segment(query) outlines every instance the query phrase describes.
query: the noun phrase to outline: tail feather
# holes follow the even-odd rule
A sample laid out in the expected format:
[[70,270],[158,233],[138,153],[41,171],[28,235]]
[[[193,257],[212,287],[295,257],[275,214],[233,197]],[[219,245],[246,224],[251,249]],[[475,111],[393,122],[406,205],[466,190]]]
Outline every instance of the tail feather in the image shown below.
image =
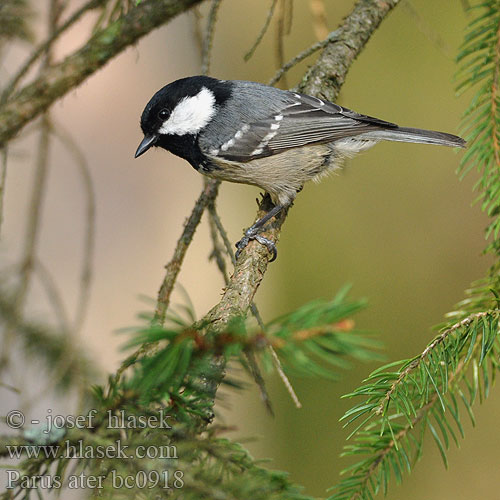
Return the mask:
[[460,137],[447,133],[414,128],[398,127],[399,128],[387,129],[383,129],[375,130],[366,134],[362,134],[367,138],[394,141],[419,143],[441,145],[453,147],[466,147],[466,141]]

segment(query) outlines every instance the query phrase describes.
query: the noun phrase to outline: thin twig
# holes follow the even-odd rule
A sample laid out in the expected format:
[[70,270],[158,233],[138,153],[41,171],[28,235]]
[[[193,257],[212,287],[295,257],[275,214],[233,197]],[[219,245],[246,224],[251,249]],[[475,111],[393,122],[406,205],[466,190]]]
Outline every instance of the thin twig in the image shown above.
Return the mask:
[[268,11],[265,22],[253,45],[250,49],[244,56],[244,60],[247,61],[251,58],[256,50],[260,44],[267,31],[273,16],[277,4],[279,0],[272,0],[272,3]]
[[73,323],[72,331],[76,334],[81,331],[89,305],[90,295],[90,289],[92,281],[95,244],[95,194],[89,166],[84,153],[68,132],[63,129],[61,125],[52,125],[52,131],[74,158],[83,182],[84,191],[86,196],[86,226],[84,232],[84,238],[82,264],[80,279],[79,295]]
[[299,90],[311,95],[320,96],[334,102],[344,82],[350,67],[380,24],[391,11],[395,7],[399,4],[401,0],[358,0],[353,10],[344,20],[336,31],[338,35],[338,43],[328,43],[316,62],[308,70],[299,86]]
[[67,21],[59,26],[54,32],[50,34],[46,41],[38,45],[35,50],[24,64],[12,78],[5,88],[0,98],[0,103],[4,102],[12,95],[21,79],[22,79],[37,60],[52,47],[53,43],[69,28],[83,16],[86,12],[99,7],[108,0],[90,0],[73,14]]
[[301,402],[296,394],[294,389],[288,378],[285,374],[278,356],[276,352],[272,346],[268,346],[279,375],[281,379],[293,401],[297,409],[302,407]]
[[434,29],[430,24],[420,13],[410,0],[407,0],[402,3],[402,6],[407,12],[414,22],[418,30],[429,39],[429,40],[443,55],[449,59],[454,59],[454,51],[446,42],[437,30]]
[[163,325],[165,320],[166,311],[170,301],[170,296],[188,248],[205,209],[208,205],[217,195],[220,182],[210,180],[205,182],[204,187],[188,219],[185,224],[184,229],[178,241],[172,258],[166,266],[166,273],[159,290],[154,322]]
[[[285,0],[279,0],[278,9],[278,14],[276,23],[275,40],[275,51],[276,67],[278,68],[283,67],[284,63],[284,46],[285,24],[285,18],[286,14],[285,5]],[[288,84],[286,79],[283,75],[281,78],[283,86],[288,89]]]
[[[48,115],[44,114],[41,120],[41,128],[38,142],[36,163],[30,203],[30,207],[28,211],[28,218],[23,249],[23,254],[19,268],[19,281],[17,285],[15,296],[15,306],[20,313],[23,309],[30,283],[35,260],[36,245],[38,240],[42,210],[41,209],[44,197],[46,187],[48,166],[48,156],[50,137],[49,123],[50,123]],[[12,360],[11,351],[14,339],[14,331],[11,325],[8,324],[4,332],[0,360],[0,372],[8,368],[11,358]]]
[[225,229],[217,212],[214,201],[208,206],[210,217],[219,233],[224,245],[226,252],[229,256],[233,265],[236,265],[236,261],[234,252],[231,243],[228,238],[227,233]]
[[213,39],[215,31],[215,26],[217,18],[217,14],[222,0],[212,0],[207,22],[207,26],[205,31],[205,35],[203,40],[202,51],[202,58],[201,71],[203,75],[208,75],[210,71],[210,67],[212,47]]
[[271,79],[268,83],[270,85],[274,85],[282,78],[283,74],[289,71],[293,67],[299,63],[319,50],[325,47],[329,44],[338,40],[339,31],[337,30],[329,34],[327,38],[319,42],[317,42],[297,55],[292,59],[281,67]]
[[220,272],[223,276],[224,284],[227,284],[229,281],[229,275],[228,277],[226,262],[224,258],[223,251],[220,245],[218,238],[218,229],[214,220],[212,209],[212,204],[209,208],[209,221],[210,237],[212,241],[213,249],[210,255],[210,259],[214,259]]
[[64,302],[52,275],[48,269],[39,258],[34,258],[34,270],[37,277],[45,290],[48,299],[52,306],[55,316],[58,320],[60,330],[69,334],[71,329],[71,325]]
[[191,11],[193,15],[194,19],[194,35],[196,44],[200,54],[202,53],[203,49],[203,29],[201,25],[201,20],[202,22],[203,17],[200,10],[200,7],[196,6]]
[[329,32],[327,25],[326,11],[325,7],[324,0],[309,0],[309,4],[313,19],[313,27],[315,35],[318,40],[322,40],[326,38]]
[[1,161],[0,184],[0,231],[3,222],[4,214],[3,210],[4,208],[5,193],[6,183],[8,152],[7,145],[1,150]]
[[[209,204],[217,195],[220,182],[212,180],[206,180],[201,193],[195,204],[190,216],[185,223],[183,231],[178,241],[172,258],[169,263],[165,266],[166,272],[159,290],[155,314],[153,322],[160,325],[164,324],[167,310],[170,302],[170,297],[183,262],[185,255],[200,222],[204,211]],[[158,344],[144,344],[124,361],[116,373],[115,379],[119,380],[125,371],[139,359],[152,353],[156,350]]]

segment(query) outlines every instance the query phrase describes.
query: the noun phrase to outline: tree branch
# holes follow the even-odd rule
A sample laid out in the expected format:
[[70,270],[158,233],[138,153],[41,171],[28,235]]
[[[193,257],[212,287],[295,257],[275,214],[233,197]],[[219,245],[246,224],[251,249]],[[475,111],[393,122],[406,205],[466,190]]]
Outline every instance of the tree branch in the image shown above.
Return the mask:
[[[353,62],[387,14],[398,4],[400,0],[359,0],[351,13],[336,32],[336,36],[331,45],[327,46],[316,63],[305,76],[300,86],[301,90],[312,95],[325,95],[325,91],[332,100],[338,93]],[[252,302],[267,269],[269,254],[264,246],[254,241],[243,250],[236,264],[234,273],[225,289],[221,301],[210,310],[202,321],[209,325],[211,333],[223,332],[232,318],[245,315]],[[276,243],[287,214],[282,212],[264,235]],[[220,383],[224,375],[225,363],[219,359],[214,361],[218,372],[214,377],[214,381],[218,378]],[[261,217],[269,210],[270,199],[267,195],[260,204],[257,219]],[[217,384],[213,383],[211,396],[215,397]]]
[[337,31],[335,40],[325,48],[318,60],[309,70],[299,86],[299,90],[312,95],[321,96],[332,101],[336,99],[343,84],[350,67],[380,24],[393,8],[399,4],[401,0],[359,0],[351,13],[345,19]]
[[[370,37],[390,10],[398,4],[400,0],[359,0],[351,14],[345,19],[333,38],[331,44],[327,46],[316,63],[312,67],[304,78],[300,86],[301,90],[312,95],[324,95],[327,91],[333,98],[337,95],[349,69],[354,60],[364,47]],[[237,262],[234,273],[221,300],[206,316],[214,328],[223,328],[231,317],[245,313],[250,305],[266,271],[269,257],[267,249],[258,243],[252,241],[243,252]],[[265,235],[276,242],[279,236],[281,227],[287,215],[283,213]],[[260,218],[268,207],[269,201],[267,197],[261,203],[257,217]]]
[[44,70],[35,81],[27,85],[14,95],[0,110],[0,148],[29,122],[39,115],[58,99],[62,97],[107,63],[111,59],[154,29],[167,22],[176,16],[202,1],[203,0],[145,0],[127,14],[94,35],[84,46],[67,57],[63,61]]

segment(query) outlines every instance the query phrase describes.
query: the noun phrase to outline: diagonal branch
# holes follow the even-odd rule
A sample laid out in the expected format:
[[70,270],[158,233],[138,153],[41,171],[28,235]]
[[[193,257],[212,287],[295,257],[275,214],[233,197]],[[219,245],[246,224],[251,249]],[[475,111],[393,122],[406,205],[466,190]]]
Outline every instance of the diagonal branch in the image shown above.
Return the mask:
[[[400,0],[359,0],[352,11],[337,31],[338,35],[324,51],[304,78],[300,86],[301,90],[313,95],[326,94],[333,99],[338,93],[353,62],[387,14],[398,4]],[[228,325],[232,318],[245,315],[253,300],[256,292],[261,283],[268,266],[268,250],[256,242],[251,242],[243,251],[236,264],[234,273],[225,289],[221,301],[210,310],[202,321],[209,325],[210,332],[215,333],[222,332]],[[286,217],[286,213],[282,213],[264,235],[276,243],[279,238],[281,227]],[[218,385],[224,376],[225,364],[223,360],[215,360],[216,372],[212,386],[213,391],[211,396],[215,397]],[[262,217],[269,209],[270,198],[266,197],[261,202],[257,218]]]
[[14,95],[0,110],[0,148],[29,122],[38,116],[58,99],[62,97],[107,63],[107,62],[154,29],[169,21],[176,16],[202,1],[203,0],[145,0],[127,14],[97,33],[82,47],[67,57],[63,61],[44,70],[35,81],[27,85]]
[[[351,13],[336,32],[331,44],[327,46],[317,61],[305,76],[300,86],[301,90],[310,94],[316,95],[328,93],[332,99],[337,95],[354,60],[387,14],[398,4],[400,0],[359,0]],[[221,327],[227,324],[228,319],[233,316],[245,314],[261,282],[267,268],[268,260],[268,250],[256,242],[251,242],[242,253],[238,261],[233,275],[226,289],[222,299],[207,315],[207,319],[211,320],[213,326],[217,325]],[[278,239],[286,214],[282,214],[265,236],[275,241]],[[261,217],[268,201],[266,197],[262,202],[257,218]]]
[[299,86],[299,90],[313,95],[320,96],[332,101],[336,99],[351,66],[377,28],[393,8],[399,4],[401,0],[359,0],[351,13],[346,17],[336,33],[335,40],[325,48],[317,61],[309,70]]
[[[353,10],[340,27],[331,38],[332,43],[328,45],[304,78],[300,86],[301,91],[316,95],[328,93],[333,100],[340,90],[350,66],[387,14],[398,4],[400,0],[358,0]],[[199,323],[208,325],[211,333],[216,334],[222,332],[233,318],[245,315],[252,304],[254,297],[267,269],[269,256],[266,248],[256,242],[251,242],[242,252],[236,264],[233,275],[225,288],[222,299],[206,315]],[[169,302],[169,298],[184,257],[203,212],[213,197],[207,192],[213,189],[212,196],[216,191],[215,183],[209,181],[205,185],[179,241],[173,259],[167,266],[167,272],[159,293],[155,318],[158,323],[162,324]],[[128,358],[117,372],[117,379],[131,365],[141,358],[155,352],[156,345],[150,344],[141,348]],[[213,379],[208,392],[210,397],[214,399],[219,384],[225,373],[225,360],[215,358]],[[286,217],[286,213],[281,213],[266,232],[265,236],[275,242],[279,239],[281,227]],[[264,197],[260,204],[256,219],[261,218],[270,208],[270,197]],[[330,73],[324,68],[330,68]]]

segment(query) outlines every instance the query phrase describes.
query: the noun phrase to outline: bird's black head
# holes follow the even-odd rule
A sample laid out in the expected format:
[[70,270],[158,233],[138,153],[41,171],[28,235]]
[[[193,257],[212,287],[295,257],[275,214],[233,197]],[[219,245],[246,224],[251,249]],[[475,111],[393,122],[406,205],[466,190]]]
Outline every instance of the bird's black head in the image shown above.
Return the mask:
[[223,104],[231,94],[231,83],[204,76],[194,76],[175,81],[160,89],[151,99],[146,106],[141,117],[141,128],[145,136],[138,148],[135,155],[136,158],[144,153],[152,146],[162,147],[186,159],[191,160],[188,149],[194,142],[199,132],[205,128],[215,115],[219,106]]

